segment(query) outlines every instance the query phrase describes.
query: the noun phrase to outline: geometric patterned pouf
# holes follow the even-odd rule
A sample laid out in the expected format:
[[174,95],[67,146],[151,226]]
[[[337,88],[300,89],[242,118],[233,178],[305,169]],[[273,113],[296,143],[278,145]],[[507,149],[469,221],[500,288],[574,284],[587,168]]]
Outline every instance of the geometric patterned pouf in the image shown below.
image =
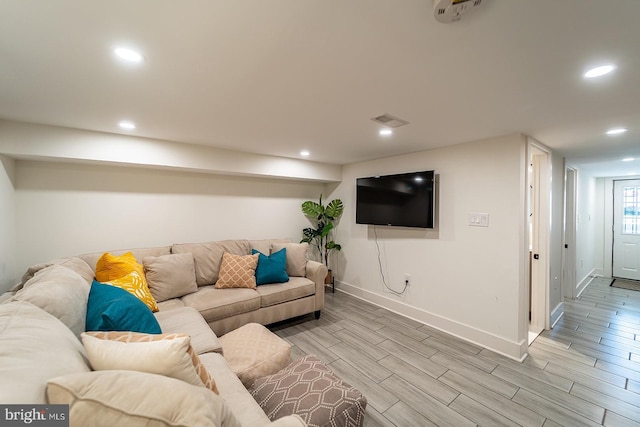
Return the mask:
[[275,374],[260,378],[255,381],[249,390],[269,418],[273,421],[284,416],[295,414],[299,416],[311,427],[331,426],[336,427],[362,427],[367,401],[360,391],[341,380],[319,359],[314,355],[307,355]]
[[261,324],[249,323],[224,335],[219,338],[224,358],[247,389],[256,379],[276,372],[289,364],[291,352],[291,344],[274,334]]

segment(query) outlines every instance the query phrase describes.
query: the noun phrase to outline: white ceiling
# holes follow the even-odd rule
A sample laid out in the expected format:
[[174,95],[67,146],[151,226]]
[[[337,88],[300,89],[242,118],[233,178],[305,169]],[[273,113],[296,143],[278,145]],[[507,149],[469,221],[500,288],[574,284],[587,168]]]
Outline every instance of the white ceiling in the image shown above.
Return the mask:
[[[108,0],[0,0],[0,118],[123,134],[116,124],[120,119],[132,119],[138,126],[133,135],[297,158],[301,149],[311,150],[310,161],[342,164],[395,155],[517,132],[529,135],[601,175],[640,174],[640,0],[489,0],[454,24],[440,24],[432,16],[432,0]],[[369,119],[385,112],[411,122],[386,139],[378,135],[379,126]],[[117,44],[141,49],[145,63],[133,67],[116,60],[111,50]],[[618,65],[615,72],[598,80],[585,80],[581,75],[590,67],[610,62]],[[612,138],[603,133],[612,126],[626,126],[629,132]],[[637,157],[637,162],[620,162],[622,157]]]

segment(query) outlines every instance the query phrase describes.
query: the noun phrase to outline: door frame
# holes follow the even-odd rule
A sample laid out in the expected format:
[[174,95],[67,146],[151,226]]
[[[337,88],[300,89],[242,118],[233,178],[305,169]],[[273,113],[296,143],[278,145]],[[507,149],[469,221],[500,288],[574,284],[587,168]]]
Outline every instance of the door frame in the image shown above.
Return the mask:
[[563,227],[562,288],[562,297],[573,299],[577,296],[576,267],[576,245],[577,223],[577,195],[578,173],[577,169],[565,162],[564,185],[564,204]]
[[[537,164],[537,180],[533,191],[538,193],[533,202],[529,196],[529,213],[535,208],[535,212],[533,224],[533,233],[538,234],[537,247],[531,249],[540,255],[538,259],[530,261],[530,268],[532,272],[532,277],[529,283],[529,287],[531,295],[531,319],[529,323],[534,332],[550,328],[549,295],[550,260],[550,248],[551,202],[551,179],[552,175],[551,150],[547,147],[531,138],[528,138],[528,165],[532,163]],[[531,245],[529,233],[526,233],[526,251],[528,252]],[[531,188],[532,182],[529,174],[527,174],[527,189]]]

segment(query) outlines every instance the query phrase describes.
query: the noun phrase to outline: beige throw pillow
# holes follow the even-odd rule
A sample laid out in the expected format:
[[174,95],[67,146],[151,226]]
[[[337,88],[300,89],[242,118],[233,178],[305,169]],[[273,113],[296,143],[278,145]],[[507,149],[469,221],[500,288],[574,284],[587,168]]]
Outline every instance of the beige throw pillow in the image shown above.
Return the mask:
[[18,301],[28,301],[59,319],[78,337],[85,329],[87,303],[90,287],[85,280],[77,273],[69,268],[54,264],[39,271],[25,283],[23,288],[11,299]]
[[82,339],[90,363],[94,370],[128,370],[152,373],[176,378],[193,385],[204,386],[210,389],[217,394],[218,390],[214,380],[202,364],[197,355],[190,346],[190,336],[183,334],[147,334],[132,332],[91,332],[82,334]]
[[259,254],[241,256],[224,252],[218,280],[215,285],[215,288],[245,288],[256,289],[256,284],[255,271],[258,262]]
[[305,277],[306,273],[306,266],[308,259],[307,254],[309,246],[308,243],[278,243],[274,242],[272,245],[272,253],[277,252],[283,248],[286,248],[287,259],[286,263],[287,275],[292,276]]
[[110,370],[60,376],[49,380],[46,387],[48,404],[68,404],[71,425],[102,427],[124,426],[131,427],[166,426],[239,427],[239,423],[223,399],[204,388],[191,385],[173,378],[141,372],[117,370]]
[[180,254],[173,254],[154,257],[147,257],[143,259],[144,270],[150,292],[157,302],[165,301],[174,298],[178,298],[190,293],[196,292],[198,287],[196,281],[194,260],[192,253],[182,253]]

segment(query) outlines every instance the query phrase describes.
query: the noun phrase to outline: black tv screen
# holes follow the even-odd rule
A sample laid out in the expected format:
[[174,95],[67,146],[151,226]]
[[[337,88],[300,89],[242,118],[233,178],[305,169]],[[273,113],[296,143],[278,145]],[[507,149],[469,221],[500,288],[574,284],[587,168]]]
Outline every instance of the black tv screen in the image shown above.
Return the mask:
[[408,173],[360,178],[356,181],[356,223],[361,224],[430,228],[434,228],[434,170]]

